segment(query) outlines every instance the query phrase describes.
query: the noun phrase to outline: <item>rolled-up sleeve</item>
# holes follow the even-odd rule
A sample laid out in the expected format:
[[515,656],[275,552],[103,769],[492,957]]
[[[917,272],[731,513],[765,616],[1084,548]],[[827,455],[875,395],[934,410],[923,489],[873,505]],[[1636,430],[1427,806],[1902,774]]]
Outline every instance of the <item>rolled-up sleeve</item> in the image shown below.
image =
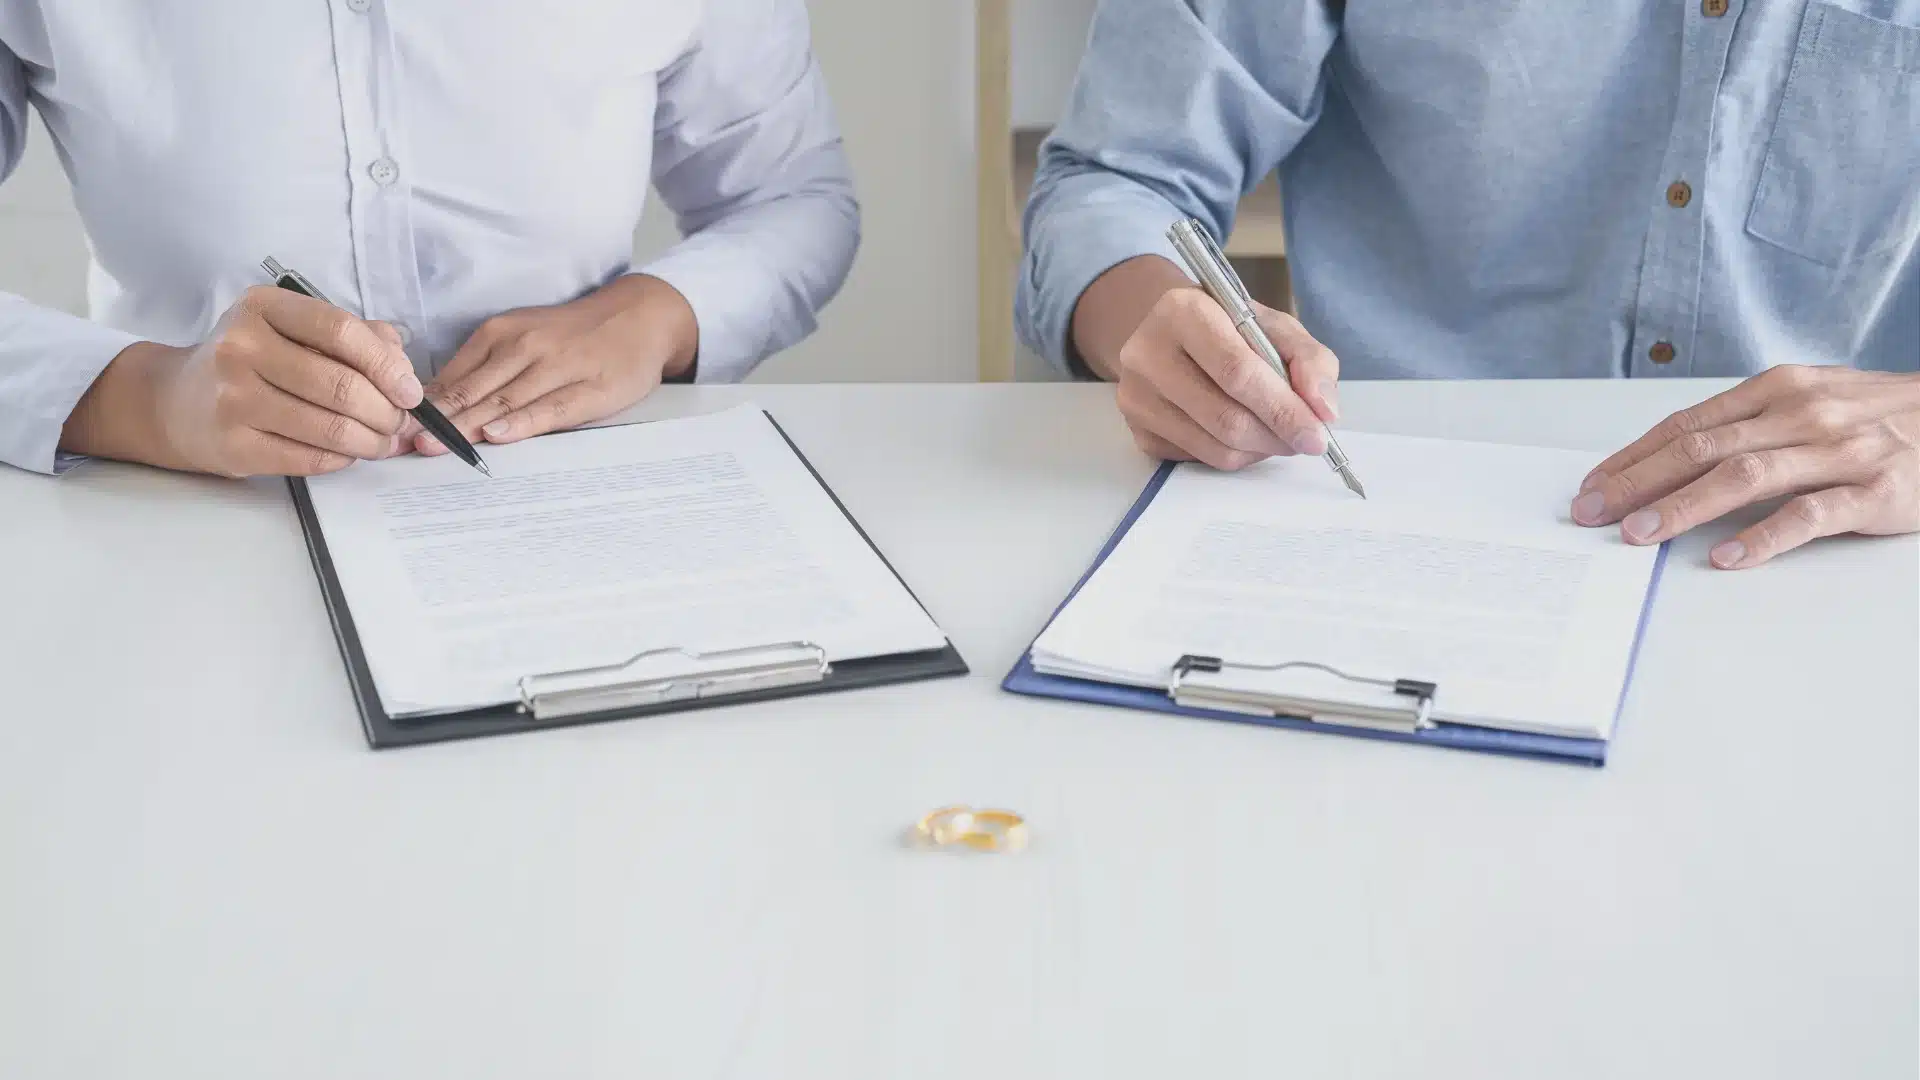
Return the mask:
[[1286,157],[1312,127],[1321,109],[1323,61],[1337,37],[1338,22],[1323,0],[1101,0],[1065,115],[1042,144],[1035,181],[1023,217],[1024,255],[1016,293],[1016,324],[1023,342],[1066,372],[1083,373],[1069,337],[1073,312],[1084,289],[1115,264],[1147,253],[1176,258],[1164,232],[1178,218],[1197,217],[1218,237],[1230,232],[1239,200]]
[[818,312],[841,289],[859,244],[859,211],[851,175],[823,79],[812,54],[807,16],[803,0],[710,0],[690,50],[662,75],[655,133],[655,188],[676,217],[683,241],[637,271],[664,279],[687,298],[699,325],[698,382],[739,381],[767,356],[799,341],[816,329]]
[[[75,316],[29,303],[16,295],[0,292],[0,463],[45,474],[58,471],[75,460],[57,452],[62,431],[79,400],[112,359],[138,338]],[[0,42],[0,183],[12,174],[24,151],[28,119],[28,99],[24,68],[15,55]]]

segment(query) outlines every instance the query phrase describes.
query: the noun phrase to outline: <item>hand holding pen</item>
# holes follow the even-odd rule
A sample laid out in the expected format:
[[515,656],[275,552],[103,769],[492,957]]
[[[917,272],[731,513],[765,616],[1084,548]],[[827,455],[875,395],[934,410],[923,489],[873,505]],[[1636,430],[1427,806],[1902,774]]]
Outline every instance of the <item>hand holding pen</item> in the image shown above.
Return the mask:
[[[445,447],[467,464],[488,477],[493,475],[474,447],[462,434],[425,396],[416,377],[402,355],[400,362],[405,367],[410,388],[406,396],[413,404],[393,400],[403,408]],[[262,267],[280,289],[299,294],[330,306],[331,302],[310,282],[297,272],[287,268],[270,256],[261,263]],[[398,340],[382,336],[396,353],[400,350]]]
[[1117,403],[1139,447],[1153,456],[1173,460],[1195,460],[1223,470],[1236,470],[1276,455],[1330,453],[1327,425],[1338,419],[1339,359],[1288,315],[1246,299],[1247,331],[1257,331],[1283,360],[1277,367],[1251,345],[1224,304],[1193,284],[1199,275],[1155,255],[1125,260],[1095,280],[1080,299],[1073,327],[1074,343],[1091,369],[1117,382]]

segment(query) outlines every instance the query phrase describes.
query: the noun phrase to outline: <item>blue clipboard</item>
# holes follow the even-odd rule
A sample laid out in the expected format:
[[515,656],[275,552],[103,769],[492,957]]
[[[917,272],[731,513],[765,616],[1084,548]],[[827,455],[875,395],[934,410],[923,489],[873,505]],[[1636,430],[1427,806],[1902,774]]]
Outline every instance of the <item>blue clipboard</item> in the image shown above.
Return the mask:
[[[1411,733],[1333,724],[1286,716],[1272,717],[1178,705],[1164,690],[1121,685],[1040,673],[1033,667],[1031,645],[1002,682],[1002,690],[1018,694],[1153,711],[1175,715],[1435,746],[1597,767],[1604,766],[1609,745],[1607,741],[1506,731],[1440,722],[1427,729]],[[1088,569],[1048,620],[1050,625],[1110,555],[1164,485],[1178,463],[1167,462],[1157,471]],[[1616,714],[1615,732],[1626,699],[1668,551],[1667,542],[1657,552]]]

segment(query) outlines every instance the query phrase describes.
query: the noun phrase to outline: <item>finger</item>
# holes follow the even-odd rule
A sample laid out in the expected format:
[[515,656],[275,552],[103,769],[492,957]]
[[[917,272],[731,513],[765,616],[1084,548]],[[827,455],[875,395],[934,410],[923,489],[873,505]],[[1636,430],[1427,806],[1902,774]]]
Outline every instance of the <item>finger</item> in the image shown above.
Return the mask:
[[1192,294],[1193,299],[1183,299],[1174,328],[1178,342],[1224,393],[1241,403],[1275,434],[1299,452],[1314,455],[1324,454],[1326,444],[1323,426],[1310,408],[1295,394],[1285,378],[1261,359],[1239,336],[1225,310],[1197,290],[1181,290]]
[[1338,359],[1333,351],[1313,337],[1296,318],[1285,313],[1261,306],[1257,308],[1259,324],[1287,362],[1289,381],[1296,395],[1306,402],[1321,421],[1330,423],[1339,418],[1337,388],[1340,368]]
[[430,395],[449,418],[465,413],[521,375],[536,359],[530,351],[514,347],[513,342],[500,343],[482,355],[464,375],[454,375],[452,362],[436,379]]
[[260,316],[276,333],[290,341],[331,358],[363,374],[396,407],[404,409],[416,406],[424,392],[409,360],[395,342],[386,339],[369,324],[328,303],[284,289],[263,287],[248,290],[240,305]]
[[1140,372],[1141,376],[1161,398],[1189,416],[1216,441],[1228,448],[1264,456],[1295,453],[1294,449],[1278,436],[1249,409],[1226,393],[1188,356],[1180,355],[1172,360]]
[[563,363],[550,360],[546,362],[534,362],[503,386],[487,395],[464,411],[450,415],[449,419],[471,439],[477,438],[480,431],[501,418],[528,408],[535,402],[571,383],[579,381],[579,374],[569,370]]
[[287,342],[279,342],[264,351],[256,367],[258,374],[271,386],[328,411],[349,417],[367,427],[389,435],[402,432],[409,415],[396,406],[362,373],[312,350]]
[[1583,492],[1591,489],[1602,477],[1619,473],[1650,456],[1666,445],[1691,434],[1753,418],[1758,415],[1765,403],[1766,391],[1756,379],[1749,379],[1729,390],[1667,417],[1629,445],[1607,458],[1588,475],[1580,488]]
[[354,462],[353,457],[303,443],[272,432],[255,429],[244,437],[244,458],[252,464],[246,472],[251,475],[297,476],[314,476],[340,471]]
[[351,417],[330,411],[271,385],[262,384],[250,410],[251,426],[259,430],[279,435],[295,442],[363,460],[374,460],[393,455],[397,445],[394,434],[373,429]]
[[1764,415],[1755,418],[1682,436],[1642,460],[1615,474],[1596,473],[1598,480],[1574,499],[1570,514],[1576,523],[1587,526],[1606,525],[1620,520],[1628,514],[1689,484],[1726,460],[1740,454],[1780,449],[1804,442],[1792,423],[1778,416]]
[[524,408],[501,417],[481,429],[488,443],[509,443],[604,418],[628,403],[613,399],[603,390],[589,383],[573,382],[537,399]]
[[1780,554],[1818,538],[1854,530],[1870,515],[1871,493],[1860,485],[1844,485],[1801,495],[1789,501],[1773,514],[1715,547],[1710,554],[1710,561],[1720,569],[1744,569],[1761,564]]
[[460,402],[458,409],[441,397],[446,389],[460,383],[478,371],[496,347],[508,339],[506,324],[497,317],[481,324],[461,345],[450,360],[435,376],[430,392],[449,414],[471,405],[471,401]]
[[1730,457],[1692,483],[1642,509],[1630,513],[1621,523],[1622,536],[1628,543],[1656,544],[1742,507],[1773,498],[1850,481],[1850,460],[1844,453],[1825,447],[1798,446]]
[[1118,393],[1120,408],[1136,431],[1144,430],[1177,449],[1179,458],[1195,460],[1224,471],[1237,470],[1259,460],[1262,455],[1230,447],[1222,443],[1183,410],[1168,401],[1145,381],[1129,380],[1122,383]]

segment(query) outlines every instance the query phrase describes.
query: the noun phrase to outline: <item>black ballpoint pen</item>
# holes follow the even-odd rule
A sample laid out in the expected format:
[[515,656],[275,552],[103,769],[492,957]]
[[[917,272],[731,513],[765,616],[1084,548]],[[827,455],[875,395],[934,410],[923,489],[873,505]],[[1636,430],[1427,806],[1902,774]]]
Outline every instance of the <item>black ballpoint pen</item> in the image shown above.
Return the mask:
[[[436,437],[452,454],[491,479],[491,472],[474,447],[457,428],[424,396],[419,405],[409,410],[427,432]],[[269,257],[260,264],[277,286],[328,303],[332,302],[303,276]]]

